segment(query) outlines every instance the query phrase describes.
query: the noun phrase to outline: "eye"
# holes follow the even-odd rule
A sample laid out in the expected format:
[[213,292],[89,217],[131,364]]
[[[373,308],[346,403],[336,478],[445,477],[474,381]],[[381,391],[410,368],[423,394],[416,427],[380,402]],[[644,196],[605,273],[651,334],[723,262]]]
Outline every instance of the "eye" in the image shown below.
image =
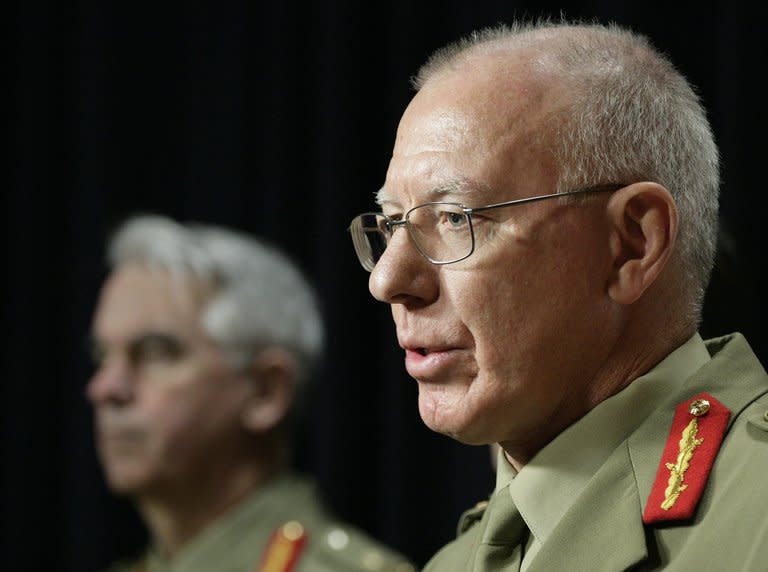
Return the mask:
[[452,226],[461,226],[466,222],[464,214],[454,213],[449,213],[448,217],[450,222]]
[[441,223],[446,225],[452,229],[461,229],[466,226],[467,219],[463,212],[449,211],[441,211],[440,214],[439,219]]
[[163,362],[172,362],[181,358],[185,352],[184,344],[176,337],[164,334],[157,334],[153,333],[141,336],[132,342],[130,348],[131,361],[136,365]]

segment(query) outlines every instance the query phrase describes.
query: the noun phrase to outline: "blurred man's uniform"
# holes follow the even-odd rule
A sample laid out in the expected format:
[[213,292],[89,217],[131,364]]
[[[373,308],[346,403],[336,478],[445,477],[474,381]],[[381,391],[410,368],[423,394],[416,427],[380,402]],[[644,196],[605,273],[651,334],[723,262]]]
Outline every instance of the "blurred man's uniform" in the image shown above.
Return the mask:
[[116,564],[108,572],[128,572],[132,571],[153,572],[218,572],[248,570],[256,572],[352,572],[360,570],[402,572],[412,572],[416,569],[399,555],[372,539],[363,532],[332,518],[321,504],[311,482],[295,476],[285,476],[256,492],[187,546],[170,562],[151,547],[140,559]]

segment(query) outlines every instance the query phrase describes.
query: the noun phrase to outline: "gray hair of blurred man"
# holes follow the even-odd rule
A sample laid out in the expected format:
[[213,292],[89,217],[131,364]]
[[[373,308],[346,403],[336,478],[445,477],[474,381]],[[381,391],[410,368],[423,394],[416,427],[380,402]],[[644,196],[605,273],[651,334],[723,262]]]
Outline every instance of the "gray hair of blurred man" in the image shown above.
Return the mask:
[[500,52],[505,49],[530,48],[540,68],[547,68],[570,96],[562,107],[553,113],[538,138],[552,151],[560,167],[558,192],[604,183],[656,182],[668,189],[677,203],[679,214],[677,254],[681,273],[678,290],[688,303],[686,318],[699,323],[704,295],[712,272],[717,242],[720,175],[719,154],[705,110],[694,88],[663,53],[654,48],[647,37],[612,24],[555,22],[543,20],[535,23],[520,23],[484,29],[436,52],[413,77],[413,85],[418,90],[436,74],[455,68],[466,55]]
[[108,251],[108,261],[113,268],[128,263],[139,263],[177,275],[197,279],[213,288],[213,293],[201,310],[200,318],[204,330],[218,345],[233,368],[244,369],[259,350],[278,345],[291,354],[296,370],[296,392],[299,399],[306,390],[304,386],[320,360],[323,348],[324,328],[315,292],[296,264],[284,253],[260,239],[226,228],[195,223],[181,224],[160,215],[141,215],[126,220],[112,236]]

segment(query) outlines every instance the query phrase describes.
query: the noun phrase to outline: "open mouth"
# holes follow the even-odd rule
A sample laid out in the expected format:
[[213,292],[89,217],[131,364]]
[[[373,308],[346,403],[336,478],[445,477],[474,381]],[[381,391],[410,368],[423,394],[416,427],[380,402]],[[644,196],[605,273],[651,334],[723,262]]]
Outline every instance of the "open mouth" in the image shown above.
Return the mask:
[[432,381],[436,382],[449,379],[451,372],[461,365],[463,357],[461,352],[450,346],[412,346],[406,347],[405,358],[405,366],[410,376],[420,381]]
[[420,356],[424,357],[429,356],[435,354],[440,354],[450,352],[452,348],[446,347],[435,347],[431,348],[423,347],[415,347],[408,350]]

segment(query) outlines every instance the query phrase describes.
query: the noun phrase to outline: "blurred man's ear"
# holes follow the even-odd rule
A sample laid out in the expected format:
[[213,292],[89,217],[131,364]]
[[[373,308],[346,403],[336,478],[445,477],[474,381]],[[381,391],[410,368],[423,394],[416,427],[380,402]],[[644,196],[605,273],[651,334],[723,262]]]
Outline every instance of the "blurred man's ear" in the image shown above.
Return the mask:
[[624,187],[612,195],[607,206],[611,224],[611,251],[613,266],[608,285],[608,294],[619,304],[631,304],[637,301],[645,291],[660,275],[673,251],[678,228],[678,214],[676,204],[669,191],[657,183],[641,182]]
[[255,356],[247,373],[250,381],[253,385],[253,391],[243,411],[242,418],[244,424],[247,429],[256,433],[262,433],[272,430],[285,419],[293,403],[295,387],[295,366],[293,358],[286,350],[278,347],[270,347],[260,352]]

